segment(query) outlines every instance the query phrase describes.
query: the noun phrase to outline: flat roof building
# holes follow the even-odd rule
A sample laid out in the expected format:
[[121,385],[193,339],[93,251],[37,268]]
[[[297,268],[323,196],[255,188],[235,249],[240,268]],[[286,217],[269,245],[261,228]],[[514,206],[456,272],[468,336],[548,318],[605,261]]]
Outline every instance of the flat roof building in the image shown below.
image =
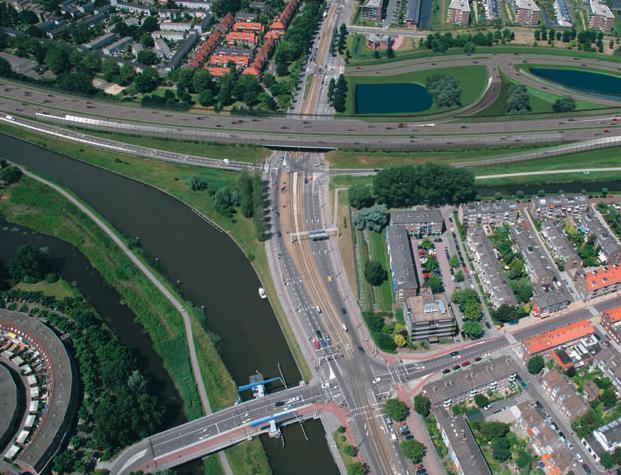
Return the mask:
[[590,7],[591,15],[590,22],[590,26],[595,29],[597,29],[605,33],[610,33],[614,25],[615,20],[615,16],[607,5],[596,0],[590,0]]
[[433,294],[430,288],[421,288],[420,295],[406,298],[405,307],[405,322],[411,337],[412,341],[426,340],[433,342],[452,337],[456,334],[457,328],[454,316],[451,307],[444,294]]
[[369,21],[381,21],[382,17],[382,0],[365,0],[361,7],[360,6],[362,17],[363,19]]
[[507,224],[512,225],[518,220],[518,207],[516,201],[504,200],[491,202],[473,202],[460,205],[458,212],[458,217],[463,224],[469,227],[473,227],[477,225],[482,225],[499,226],[503,224]]
[[107,55],[112,55],[116,53],[124,48],[132,42],[133,42],[133,38],[128,36],[122,38],[107,46],[102,49],[103,53]]
[[617,448],[621,446],[621,417],[605,425],[600,427],[592,433],[595,438],[607,452],[613,452]]
[[580,213],[584,213],[588,207],[588,201],[587,197],[583,195],[571,194],[567,195],[566,194],[543,197],[537,197],[532,199],[530,205],[530,211],[533,216],[538,219],[557,218],[571,216]]
[[392,286],[396,302],[402,302],[407,298],[417,295],[419,287],[409,235],[404,227],[396,225],[389,225],[386,229],[386,240],[391,270]]
[[576,288],[586,300],[620,290],[621,286],[621,267],[618,263],[613,265],[590,269],[584,269],[577,273],[575,277]]
[[417,237],[434,236],[439,236],[443,232],[444,224],[443,216],[438,208],[417,207],[409,210],[400,210],[391,212],[391,224],[404,226],[409,233]]
[[516,362],[507,355],[477,364],[473,364],[464,369],[450,374],[437,381],[431,382],[423,387],[423,391],[430,400],[433,406],[442,405],[446,407],[472,398],[477,394],[498,389],[503,385],[515,379],[517,375],[516,370]]
[[564,309],[573,301],[570,293],[565,286],[557,286],[555,285],[545,290],[541,289],[536,290],[532,298],[533,307],[532,311],[532,315],[538,317],[545,318],[556,312]]
[[539,22],[541,13],[540,9],[534,0],[514,0],[513,8],[516,22],[523,25],[530,26],[537,26]]

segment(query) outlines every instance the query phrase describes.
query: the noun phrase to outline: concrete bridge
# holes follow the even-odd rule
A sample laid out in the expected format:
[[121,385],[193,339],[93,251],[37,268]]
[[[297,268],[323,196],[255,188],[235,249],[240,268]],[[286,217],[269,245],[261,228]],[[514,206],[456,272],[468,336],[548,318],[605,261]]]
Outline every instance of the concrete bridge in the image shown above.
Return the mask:
[[170,468],[210,454],[264,433],[278,431],[277,427],[310,419],[318,418],[324,404],[330,400],[329,392],[316,385],[302,385],[239,404],[151,436],[127,448],[113,461],[100,465],[115,474],[123,474],[135,471],[153,472]]

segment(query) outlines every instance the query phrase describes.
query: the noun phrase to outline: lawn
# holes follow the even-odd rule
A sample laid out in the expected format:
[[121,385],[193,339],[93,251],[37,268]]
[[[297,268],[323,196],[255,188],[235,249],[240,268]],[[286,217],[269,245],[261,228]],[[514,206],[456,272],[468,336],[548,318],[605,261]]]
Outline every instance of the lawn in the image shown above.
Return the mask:
[[[509,90],[512,85],[517,83],[501,72],[500,74],[501,82],[501,90],[495,101],[487,108],[474,114],[473,117],[507,116],[506,111],[506,102],[509,95]],[[535,88],[527,87],[527,90],[530,97],[531,113],[553,113],[553,103],[560,97]],[[607,107],[600,104],[583,101],[576,101],[576,110],[588,110],[605,108]],[[524,117],[523,114],[518,117]]]
[[310,372],[289,325],[287,318],[281,306],[271,277],[264,243],[257,239],[254,223],[240,214],[236,215],[234,220],[226,217],[216,211],[214,200],[208,197],[205,193],[193,192],[188,185],[193,176],[198,176],[206,180],[210,189],[217,189],[223,186],[235,187],[239,174],[232,171],[194,167],[115,153],[92,148],[86,149],[79,145],[4,124],[0,124],[0,131],[54,151],[136,180],[164,191],[196,210],[203,216],[225,231],[240,247],[251,262],[270,298],[271,303],[292,353],[305,380],[310,380]]
[[[368,232],[370,248],[370,255],[371,259],[380,262],[386,271],[390,274],[390,266],[385,239],[385,229],[381,233],[373,232]],[[375,287],[374,292],[376,301],[379,305],[380,309],[387,312],[392,312],[393,297],[392,286],[389,278],[379,287]]]
[[45,280],[35,283],[27,283],[21,282],[14,286],[14,290],[20,290],[30,292],[40,292],[47,296],[55,297],[58,301],[68,297],[72,297],[78,294],[70,283],[62,279],[59,279],[54,282],[49,282]]
[[[356,85],[362,84],[416,83],[424,86],[428,77],[434,74],[446,75],[455,77],[459,82],[461,86],[461,97],[462,107],[469,105],[481,98],[486,88],[488,80],[487,71],[484,66],[466,66],[454,68],[446,68],[414,72],[392,76],[373,77],[361,76],[347,76],[348,86],[345,115],[351,115],[355,114],[355,99]],[[418,113],[408,114],[396,114],[396,116],[402,115],[427,115],[446,112],[450,110],[454,110],[459,108],[438,109],[434,104],[430,109]]]
[[249,145],[230,145],[210,143],[195,141],[187,141],[166,139],[154,137],[140,136],[121,134],[91,130],[79,129],[85,133],[95,136],[130,144],[178,153],[218,159],[228,159],[237,161],[252,162],[261,162],[269,155],[270,151],[262,147]]

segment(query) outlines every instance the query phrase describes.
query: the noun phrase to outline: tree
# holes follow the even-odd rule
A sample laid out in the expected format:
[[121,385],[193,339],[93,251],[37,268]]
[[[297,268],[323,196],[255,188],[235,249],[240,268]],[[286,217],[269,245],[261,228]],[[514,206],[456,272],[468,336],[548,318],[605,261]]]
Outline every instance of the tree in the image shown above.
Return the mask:
[[483,394],[476,394],[474,398],[474,400],[476,404],[479,408],[481,408],[485,406],[489,403],[489,399]]
[[452,297],[452,301],[456,304],[460,306],[473,302],[479,304],[479,298],[477,292],[473,289],[458,289],[454,291]]
[[457,255],[452,255],[449,260],[449,264],[451,268],[455,268],[459,267],[460,263],[459,258],[458,259]]
[[5,59],[1,57],[0,58],[0,77],[9,77],[13,74],[11,66],[9,62]]
[[461,88],[459,83],[453,76],[445,76],[438,74],[431,74],[426,80],[426,87],[430,95],[433,97],[435,105],[439,108],[445,108],[461,106]]
[[120,85],[127,86],[133,82],[136,75],[134,68],[131,64],[124,64],[120,69],[118,77],[118,82]]
[[477,339],[482,337],[484,333],[484,329],[480,323],[475,321],[464,321],[462,329],[463,333],[470,339]]
[[336,87],[336,82],[334,78],[331,78],[329,82],[327,92],[328,102],[331,106],[333,103],[334,95]]
[[101,72],[105,80],[109,82],[117,82],[120,71],[120,68],[117,61],[113,58],[108,58],[103,61],[102,68]]
[[53,44],[48,50],[45,56],[45,63],[52,72],[58,75],[62,73],[67,71],[70,67],[69,58],[67,51],[64,47]]
[[517,458],[516,463],[520,468],[524,469],[528,467],[529,467],[532,462],[532,457],[529,452],[525,451],[520,451]]
[[443,283],[441,278],[437,275],[433,275],[425,279],[424,286],[430,288],[433,293],[440,293],[444,291]]
[[353,224],[358,230],[368,229],[372,231],[379,232],[388,224],[388,212],[385,205],[375,205],[368,208],[364,208],[356,212],[353,217]]
[[506,102],[506,112],[510,114],[523,114],[528,112],[531,110],[530,101],[530,97],[525,85],[520,84],[515,84],[509,87],[508,96]]
[[146,17],[141,26],[142,30],[143,30],[148,33],[158,30],[159,27],[157,17],[153,16],[150,16]]
[[159,59],[154,52],[149,50],[144,49],[139,51],[137,55],[137,61],[142,64],[150,66],[158,63]]
[[342,449],[345,454],[351,457],[355,457],[357,453],[357,449],[352,446],[348,444],[346,444]]
[[562,96],[555,101],[553,105],[553,110],[558,113],[567,112],[571,112],[575,110],[576,106],[575,99],[570,96]]
[[426,417],[430,414],[431,404],[430,399],[422,394],[417,394],[414,398],[414,407],[416,412],[422,416]]
[[134,86],[137,92],[142,93],[148,93],[154,91],[157,87],[159,83],[160,79],[158,74],[156,70],[150,67],[144,69],[139,75],[135,77],[134,82]]
[[463,309],[462,310],[465,318],[469,320],[479,321],[482,317],[482,311],[481,304],[477,301],[472,300],[467,302],[462,305]]
[[340,74],[337,80],[333,96],[333,105],[334,109],[338,112],[345,112],[347,90],[348,88],[347,81],[344,75]]
[[492,421],[494,422],[485,422],[481,423],[479,430],[481,435],[485,441],[489,442],[495,439],[503,438],[508,433],[510,428],[508,424]]
[[208,187],[208,182],[202,177],[198,176],[194,175],[196,176],[192,176],[191,180],[190,185],[192,191],[203,191],[207,189]]
[[380,286],[387,278],[387,271],[383,268],[382,264],[376,261],[370,261],[365,264],[364,272],[365,278],[370,285],[376,286]]
[[464,44],[464,53],[467,55],[471,55],[475,53],[476,52],[476,48],[474,43],[470,41]]
[[463,282],[465,279],[465,275],[463,271],[461,269],[454,274],[455,281],[459,283]]
[[359,184],[351,187],[348,191],[348,198],[350,206],[357,209],[367,208],[373,205],[375,201],[374,197],[372,195],[371,188],[367,185],[363,184]]
[[401,347],[405,346],[407,342],[405,338],[402,334],[396,334],[393,339],[396,346],[401,348]]
[[15,166],[10,165],[3,167],[0,171],[0,180],[4,181],[8,185],[18,182],[21,178],[22,172],[19,168]]
[[366,475],[368,472],[367,468],[365,464],[361,462],[355,462],[347,466],[348,475]]
[[528,361],[527,366],[529,373],[534,374],[539,374],[545,366],[545,362],[543,356],[539,355],[536,355],[531,357]]
[[212,90],[207,89],[202,91],[201,91],[198,98],[199,102],[202,106],[207,107],[211,106],[214,104],[215,98],[214,94]]
[[89,73],[83,72],[71,72],[63,75],[60,80],[59,84],[61,88],[72,92],[87,93],[91,93],[93,90],[92,81],[92,77]]
[[413,461],[418,462],[423,458],[426,452],[426,448],[424,444],[421,443],[414,439],[410,439],[408,440],[403,440],[400,445],[401,453],[405,458]]
[[381,170],[374,178],[373,185],[374,193],[380,203],[384,203],[389,207],[406,207],[423,204],[438,206],[446,204],[457,204],[471,200],[474,196],[474,175],[470,170],[454,168],[444,164],[427,163],[420,165],[391,167]]
[[507,461],[511,456],[511,451],[510,442],[505,438],[498,438],[491,441],[492,452],[493,458],[501,462]]
[[226,187],[222,187],[214,194],[214,203],[217,211],[225,216],[230,217],[233,213],[233,209],[236,203],[236,198],[234,194],[230,188]]
[[388,399],[384,405],[384,410],[391,419],[395,421],[403,421],[408,417],[409,413],[409,409],[405,403],[399,399]]
[[497,308],[493,313],[494,318],[500,322],[505,323],[519,320],[519,316],[516,308],[506,304],[503,304]]
[[41,250],[29,244],[25,244],[17,248],[16,256],[10,259],[8,263],[8,271],[11,279],[17,282],[30,282],[28,283],[38,282],[43,279],[47,269],[45,260],[45,256]]
[[203,69],[198,69],[194,74],[192,78],[192,87],[198,94],[205,90],[214,90],[214,83],[212,78],[210,74],[207,70]]
[[599,398],[607,409],[612,407],[616,404],[617,400],[617,396],[613,388],[609,387],[603,390]]
[[140,37],[140,42],[142,46],[146,48],[150,48],[154,47],[154,41],[153,37],[149,34],[147,33],[143,33]]
[[240,197],[240,209],[243,215],[248,218],[252,217],[254,212],[253,193],[253,183],[252,178],[249,173],[245,172],[240,175],[238,181],[238,186]]

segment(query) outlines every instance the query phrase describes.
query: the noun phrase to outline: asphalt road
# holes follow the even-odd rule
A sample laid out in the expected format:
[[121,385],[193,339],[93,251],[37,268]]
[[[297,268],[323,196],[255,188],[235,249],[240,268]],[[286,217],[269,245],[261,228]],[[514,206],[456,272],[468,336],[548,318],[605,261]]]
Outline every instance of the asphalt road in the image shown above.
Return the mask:
[[[290,147],[354,147],[409,149],[499,145],[523,143],[553,143],[591,139],[603,135],[603,128],[611,128],[609,135],[620,136],[621,131],[610,122],[611,114],[594,115],[585,120],[561,120],[554,118],[509,121],[492,119],[470,122],[466,125],[458,120],[437,121],[432,127],[425,127],[429,122],[414,118],[401,127],[392,120],[366,121],[350,118],[335,118],[322,116],[248,117],[153,110],[116,102],[81,98],[3,80],[0,84],[0,110],[9,114],[40,119],[46,114],[51,122],[129,133],[193,140],[242,143]],[[364,66],[353,70],[352,75],[394,74],[418,70],[477,63],[492,69],[500,68],[511,73],[513,63],[522,62],[585,66],[612,71],[621,69],[618,63],[608,61],[578,59],[541,54],[486,54],[468,58],[457,57],[411,60],[379,65]],[[567,92],[524,76],[519,78],[540,89],[555,93]],[[587,96],[589,100],[619,106],[621,102]]]

